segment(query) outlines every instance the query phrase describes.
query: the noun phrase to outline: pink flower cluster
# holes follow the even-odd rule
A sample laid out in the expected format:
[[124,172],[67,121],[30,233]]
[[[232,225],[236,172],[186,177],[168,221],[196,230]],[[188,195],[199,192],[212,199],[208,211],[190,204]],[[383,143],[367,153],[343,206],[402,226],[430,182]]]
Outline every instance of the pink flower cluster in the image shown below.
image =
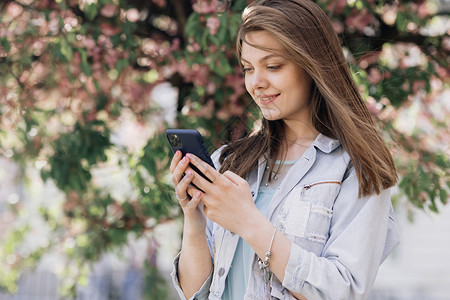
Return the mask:
[[207,20],[207,24],[206,24],[209,29],[209,31],[211,35],[215,35],[217,33],[218,29],[220,26],[220,21],[218,17],[216,16],[210,16]]
[[166,0],[153,0],[151,1],[157,5],[157,6],[161,7],[161,8],[166,6]]
[[364,29],[374,22],[375,19],[373,15],[365,8],[361,10],[354,8],[350,16],[349,15],[345,21],[346,26],[347,26],[351,29],[355,29],[360,32],[364,32]]
[[100,14],[105,17],[110,18],[116,15],[118,11],[119,10],[117,5],[113,4],[107,4],[102,7],[100,11]]
[[207,65],[194,64],[191,68],[188,64],[184,58],[178,62],[175,62],[172,66],[173,70],[181,75],[186,82],[192,82],[196,86],[206,86],[210,80],[210,71]]
[[219,1],[217,0],[209,0],[211,1],[205,0],[197,0],[196,3],[193,4],[193,10],[198,13],[201,14],[212,14],[217,12],[219,5]]

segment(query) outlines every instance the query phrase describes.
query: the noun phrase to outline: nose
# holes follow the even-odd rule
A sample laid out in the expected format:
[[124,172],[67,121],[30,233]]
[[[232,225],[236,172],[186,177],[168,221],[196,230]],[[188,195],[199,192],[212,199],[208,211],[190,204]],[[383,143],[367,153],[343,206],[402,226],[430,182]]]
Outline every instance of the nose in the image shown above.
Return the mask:
[[266,76],[265,72],[261,70],[255,69],[250,76],[251,76],[250,81],[250,86],[252,90],[258,90],[267,88],[268,84],[267,76]]

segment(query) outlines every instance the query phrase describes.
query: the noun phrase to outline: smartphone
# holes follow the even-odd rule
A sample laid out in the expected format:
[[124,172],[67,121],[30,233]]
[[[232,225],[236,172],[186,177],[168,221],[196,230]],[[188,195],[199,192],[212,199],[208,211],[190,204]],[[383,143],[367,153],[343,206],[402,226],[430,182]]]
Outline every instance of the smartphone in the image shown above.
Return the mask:
[[[166,137],[174,154],[179,149],[184,157],[188,153],[192,153],[207,163],[215,169],[214,165],[201,135],[197,130],[191,129],[167,129],[166,132]],[[204,178],[211,182],[200,170],[191,164],[189,165]]]

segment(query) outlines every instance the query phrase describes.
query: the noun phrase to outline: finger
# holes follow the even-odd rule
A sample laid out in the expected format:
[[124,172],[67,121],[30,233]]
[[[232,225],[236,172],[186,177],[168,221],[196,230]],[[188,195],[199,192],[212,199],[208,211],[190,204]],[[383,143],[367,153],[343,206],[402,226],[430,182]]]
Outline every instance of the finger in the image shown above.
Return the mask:
[[193,154],[189,153],[185,155],[187,156],[191,164],[198,168],[201,173],[202,173],[207,177],[213,182],[217,181],[216,180],[220,175],[220,173],[215,170],[215,169],[205,162]]
[[239,185],[244,181],[246,181],[243,178],[236,174],[230,171],[227,171],[222,174],[225,178],[229,179],[233,184]]
[[201,199],[202,193],[199,191],[197,191],[194,195],[194,196],[189,202],[186,206],[189,207],[196,207],[199,203]]
[[182,157],[181,152],[182,151],[177,150],[173,157],[171,161],[170,167],[169,169],[171,173],[173,173],[176,167],[180,161]]
[[193,198],[195,194],[200,190],[191,184],[189,184],[186,190],[187,194],[192,198]]
[[188,202],[190,199],[187,194],[183,197],[180,197],[176,194],[175,193],[176,198],[181,205],[181,201],[182,202],[187,200]]
[[183,176],[186,171],[186,169],[188,166],[189,161],[187,157],[184,157],[177,165],[175,169],[172,174],[172,181],[174,186],[177,186],[178,184],[181,180]]
[[188,167],[187,170],[188,172],[192,172],[193,176],[192,182],[196,187],[202,191],[207,193],[211,192],[212,183],[207,180],[197,172],[193,169],[190,167]]
[[184,176],[178,184],[175,189],[176,194],[181,198],[185,198],[183,197],[188,194],[187,191],[187,189],[193,178],[193,174],[191,171],[187,171],[186,175]]

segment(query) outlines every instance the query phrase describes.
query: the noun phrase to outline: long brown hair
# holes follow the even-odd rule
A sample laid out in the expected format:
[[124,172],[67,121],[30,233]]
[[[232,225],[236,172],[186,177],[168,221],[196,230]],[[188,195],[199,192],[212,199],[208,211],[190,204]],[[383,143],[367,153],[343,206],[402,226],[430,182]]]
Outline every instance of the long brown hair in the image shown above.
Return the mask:
[[[392,156],[376,129],[371,116],[353,80],[339,41],[329,19],[319,6],[309,0],[264,0],[245,8],[237,39],[237,55],[240,62],[243,42],[247,33],[257,31],[265,31],[277,39],[284,49],[286,57],[307,72],[313,79],[310,102],[313,126],[321,133],[338,140],[350,156],[359,181],[359,195],[363,196],[378,193],[383,189],[393,186],[398,180]],[[230,170],[241,176],[248,174],[257,163],[260,156],[267,154],[270,158],[277,154],[285,140],[284,120],[269,121],[263,118],[263,124],[260,130],[245,138],[234,142],[225,147],[219,160],[222,164],[220,171]]]

